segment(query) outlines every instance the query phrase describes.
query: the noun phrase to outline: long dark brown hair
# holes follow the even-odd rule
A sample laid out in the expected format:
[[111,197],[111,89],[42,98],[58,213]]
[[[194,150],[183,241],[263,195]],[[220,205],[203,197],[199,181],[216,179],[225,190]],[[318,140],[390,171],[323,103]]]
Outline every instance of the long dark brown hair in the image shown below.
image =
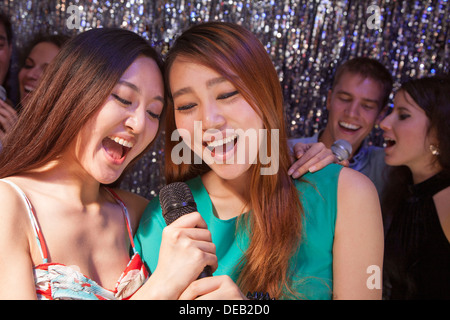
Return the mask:
[[103,104],[124,72],[140,54],[155,60],[163,72],[162,63],[159,56],[146,40],[134,33],[123,29],[109,28],[90,29],[82,33],[67,42],[59,53],[46,69],[38,86],[26,104],[15,126],[7,136],[0,157],[0,177],[10,176],[38,168],[57,158],[73,140],[84,125]]
[[[420,108],[424,110],[426,115],[430,121],[430,125],[427,132],[429,133],[433,131],[436,135],[440,152],[434,159],[442,169],[440,175],[444,177],[450,178],[450,77],[446,76],[436,76],[410,80],[402,84],[398,92],[403,91],[407,92]],[[384,195],[382,203],[383,215],[387,222],[391,217],[398,210],[398,206],[402,204],[402,199],[406,199],[408,192],[408,186],[413,183],[413,179],[412,174],[408,167],[404,166],[390,168],[389,181],[383,194]]]
[[[269,175],[260,175],[262,165],[259,161],[251,167],[252,175],[250,184],[250,244],[241,261],[238,283],[242,291],[264,291],[277,298],[293,293],[289,271],[290,259],[299,244],[301,232],[301,219],[303,211],[297,190],[287,173],[290,162],[286,138],[282,93],[278,76],[271,60],[260,41],[251,32],[240,26],[231,23],[209,22],[191,27],[178,38],[166,57],[166,68],[165,79],[169,94],[166,124],[166,147],[168,156],[177,142],[171,141],[170,135],[176,128],[174,117],[173,101],[170,96],[169,79],[170,69],[175,59],[180,56],[204,65],[216,71],[232,83],[253,109],[262,115],[264,127],[268,132],[268,149],[271,154],[277,150],[270,150],[271,129],[279,129],[279,170],[277,174]],[[166,155],[165,162],[167,182],[183,181],[210,170],[207,165],[184,164],[176,165]]]

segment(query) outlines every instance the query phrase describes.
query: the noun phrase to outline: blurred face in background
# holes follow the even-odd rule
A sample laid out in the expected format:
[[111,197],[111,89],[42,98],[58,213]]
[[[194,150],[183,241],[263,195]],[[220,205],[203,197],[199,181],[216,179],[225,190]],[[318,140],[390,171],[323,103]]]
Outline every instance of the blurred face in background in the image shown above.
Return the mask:
[[328,123],[322,136],[324,144],[330,146],[335,140],[344,139],[351,143],[353,150],[353,154],[358,150],[365,138],[369,135],[378,119],[380,113],[383,97],[383,87],[379,82],[369,78],[365,78],[358,74],[348,72],[343,74],[341,79],[329,93],[327,99]]
[[7,34],[4,25],[0,23],[0,84],[1,86],[4,82],[9,68],[11,55],[12,53],[12,44],[9,43],[7,39]]
[[33,47],[30,53],[26,59],[24,65],[21,69],[19,73],[19,80],[20,100],[23,105],[26,102],[29,94],[35,90],[39,83],[40,79],[48,65],[55,57],[59,53],[60,49],[57,45],[49,42],[40,42]]
[[388,165],[395,166],[406,165],[414,172],[431,166],[434,162],[433,156],[429,149],[430,144],[438,144],[432,131],[429,133],[430,121],[425,112],[411,97],[406,91],[401,90],[395,95],[394,104],[394,108],[391,114],[384,119],[380,125],[384,132],[384,136],[386,144],[385,151],[385,160]]
[[407,166],[412,172],[415,183],[422,181],[421,174],[428,172],[437,172],[441,169],[438,163],[436,167],[435,157],[430,150],[430,145],[440,145],[434,130],[430,129],[430,121],[425,112],[411,97],[406,91],[401,90],[395,95],[394,104],[394,111],[379,124],[384,131],[385,145],[385,160],[388,165],[393,166]]

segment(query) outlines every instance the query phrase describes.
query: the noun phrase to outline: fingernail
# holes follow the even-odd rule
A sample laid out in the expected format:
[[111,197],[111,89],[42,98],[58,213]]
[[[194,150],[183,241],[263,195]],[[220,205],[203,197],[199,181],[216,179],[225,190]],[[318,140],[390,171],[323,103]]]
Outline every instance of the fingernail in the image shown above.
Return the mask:
[[300,173],[298,171],[294,172],[295,173],[291,176],[295,179],[298,179],[296,178],[300,177]]
[[293,175],[291,174],[295,171],[293,169],[289,169],[288,171],[288,175]]
[[317,170],[316,166],[313,166],[309,168],[309,172],[313,173],[314,172]]

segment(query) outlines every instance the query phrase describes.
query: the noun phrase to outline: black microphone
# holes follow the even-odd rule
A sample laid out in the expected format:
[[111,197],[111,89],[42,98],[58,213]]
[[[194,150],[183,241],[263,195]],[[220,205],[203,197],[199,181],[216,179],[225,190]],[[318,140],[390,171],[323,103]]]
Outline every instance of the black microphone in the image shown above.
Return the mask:
[[[187,184],[183,182],[175,182],[165,186],[161,189],[159,194],[163,217],[167,225],[169,225],[177,219],[182,216],[189,213],[197,211],[197,207],[191,191]],[[205,278],[204,277],[212,276],[211,268],[210,266],[206,266],[197,279]]]
[[352,148],[351,144],[347,141],[343,139],[342,139],[335,141],[331,147],[332,152],[336,157],[339,161],[347,160],[350,156],[352,152]]

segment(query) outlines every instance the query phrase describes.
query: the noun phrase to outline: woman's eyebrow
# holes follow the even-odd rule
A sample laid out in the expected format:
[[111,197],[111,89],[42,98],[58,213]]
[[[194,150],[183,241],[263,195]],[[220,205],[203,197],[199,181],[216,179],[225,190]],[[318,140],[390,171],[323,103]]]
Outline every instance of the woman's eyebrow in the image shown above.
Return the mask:
[[184,95],[182,94],[192,93],[193,91],[191,87],[186,87],[182,88],[178,90],[172,94],[172,98],[174,99],[179,96]]
[[[140,94],[142,93],[140,89],[134,84],[125,80],[119,80],[119,82],[118,83],[126,86],[130,88]],[[163,97],[159,95],[158,95],[153,98],[153,99],[161,102],[164,104],[165,101]]]
[[[224,77],[216,77],[206,81],[206,87],[209,88],[213,86],[224,82],[228,80]],[[172,96],[173,99],[181,95],[189,93],[192,93],[193,91],[192,87],[186,87],[182,88],[173,93]]]
[[217,84],[223,83],[223,82],[227,81],[227,79],[223,77],[217,77],[212,79],[211,79],[206,82],[206,86],[209,88]]
[[135,85],[132,83],[125,80],[119,80],[118,83],[121,84],[125,85],[132,89],[138,93],[141,94],[141,90]]

